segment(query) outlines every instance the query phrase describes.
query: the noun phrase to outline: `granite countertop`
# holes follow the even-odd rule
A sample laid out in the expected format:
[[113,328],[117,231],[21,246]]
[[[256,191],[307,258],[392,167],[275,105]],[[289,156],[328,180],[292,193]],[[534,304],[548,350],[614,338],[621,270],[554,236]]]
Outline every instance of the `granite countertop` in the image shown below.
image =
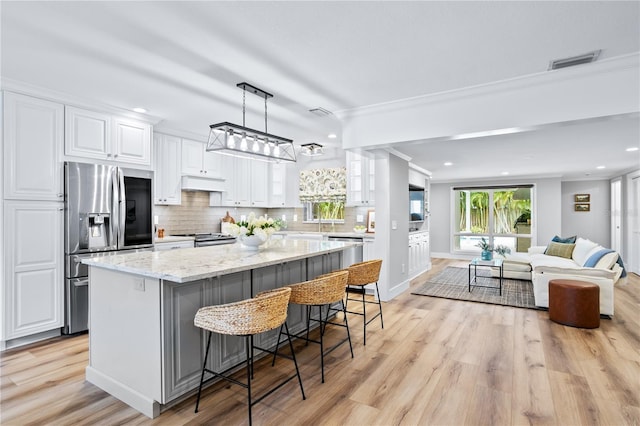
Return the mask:
[[272,239],[256,250],[250,250],[239,243],[178,250],[133,253],[85,259],[81,262],[90,266],[124,272],[181,283],[263,267],[334,252],[341,251],[346,248],[363,244],[349,242]]

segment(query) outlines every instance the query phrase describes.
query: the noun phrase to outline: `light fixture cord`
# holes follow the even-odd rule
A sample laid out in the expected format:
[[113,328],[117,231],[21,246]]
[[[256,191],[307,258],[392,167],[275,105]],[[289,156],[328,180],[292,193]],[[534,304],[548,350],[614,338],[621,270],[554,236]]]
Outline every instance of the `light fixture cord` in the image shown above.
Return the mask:
[[265,94],[265,133],[268,133],[267,126],[267,97]]
[[246,88],[243,88],[243,105],[242,109],[243,123],[243,127],[247,127],[245,125],[245,106],[246,92]]

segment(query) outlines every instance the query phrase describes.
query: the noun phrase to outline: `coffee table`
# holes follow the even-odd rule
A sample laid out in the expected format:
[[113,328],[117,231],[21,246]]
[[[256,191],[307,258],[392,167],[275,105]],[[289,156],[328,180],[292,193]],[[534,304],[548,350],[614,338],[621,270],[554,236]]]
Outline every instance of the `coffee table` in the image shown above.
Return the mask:
[[[483,260],[480,258],[474,258],[469,264],[469,292],[471,292],[473,283],[473,287],[479,287],[492,288],[499,289],[499,295],[501,296],[503,280],[503,259],[497,258],[490,260]],[[494,286],[478,285],[477,267],[484,267],[492,269],[495,268],[499,269],[499,276],[498,278],[499,284],[498,288]],[[473,269],[473,276],[472,273],[472,267]]]

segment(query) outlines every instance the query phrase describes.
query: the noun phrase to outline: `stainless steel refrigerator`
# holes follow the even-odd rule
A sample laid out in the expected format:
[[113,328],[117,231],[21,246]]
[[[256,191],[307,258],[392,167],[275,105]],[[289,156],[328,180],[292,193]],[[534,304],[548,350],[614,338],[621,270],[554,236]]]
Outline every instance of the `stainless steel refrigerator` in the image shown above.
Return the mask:
[[65,326],[62,333],[69,334],[80,332],[88,329],[88,268],[80,262],[83,258],[109,255],[153,249],[153,172],[122,168],[114,166],[71,162],[65,162]]

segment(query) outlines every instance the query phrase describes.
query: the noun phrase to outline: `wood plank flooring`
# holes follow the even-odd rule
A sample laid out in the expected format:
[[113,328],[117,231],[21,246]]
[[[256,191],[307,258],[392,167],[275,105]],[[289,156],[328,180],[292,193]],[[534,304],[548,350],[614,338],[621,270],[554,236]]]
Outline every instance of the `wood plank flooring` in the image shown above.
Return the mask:
[[[342,345],[325,359],[326,383],[321,384],[318,345],[295,345],[308,400],[303,402],[295,380],[254,407],[253,420],[255,425],[428,425],[503,425],[538,424],[561,425],[640,425],[640,277],[632,274],[617,285],[615,289],[615,318],[601,321],[600,329],[588,330],[567,327],[548,321],[548,312],[404,294],[384,306],[385,329],[376,320],[368,328],[366,348],[362,344],[362,316],[349,316],[355,355],[351,360],[348,345]],[[204,392],[200,413],[194,414],[195,397],[191,397],[164,412],[155,420],[148,419],[85,380],[84,369],[88,362],[88,336],[57,338],[3,353],[0,357],[0,424],[5,425],[108,425],[129,424],[138,425],[247,424],[244,389],[224,383],[216,384]],[[281,358],[274,368],[264,361],[257,362],[254,389],[258,390],[292,371],[290,363]],[[435,259],[433,269],[412,282],[412,288],[449,265],[466,266],[458,261]],[[341,339],[345,329],[335,327],[327,332],[331,339]]]

